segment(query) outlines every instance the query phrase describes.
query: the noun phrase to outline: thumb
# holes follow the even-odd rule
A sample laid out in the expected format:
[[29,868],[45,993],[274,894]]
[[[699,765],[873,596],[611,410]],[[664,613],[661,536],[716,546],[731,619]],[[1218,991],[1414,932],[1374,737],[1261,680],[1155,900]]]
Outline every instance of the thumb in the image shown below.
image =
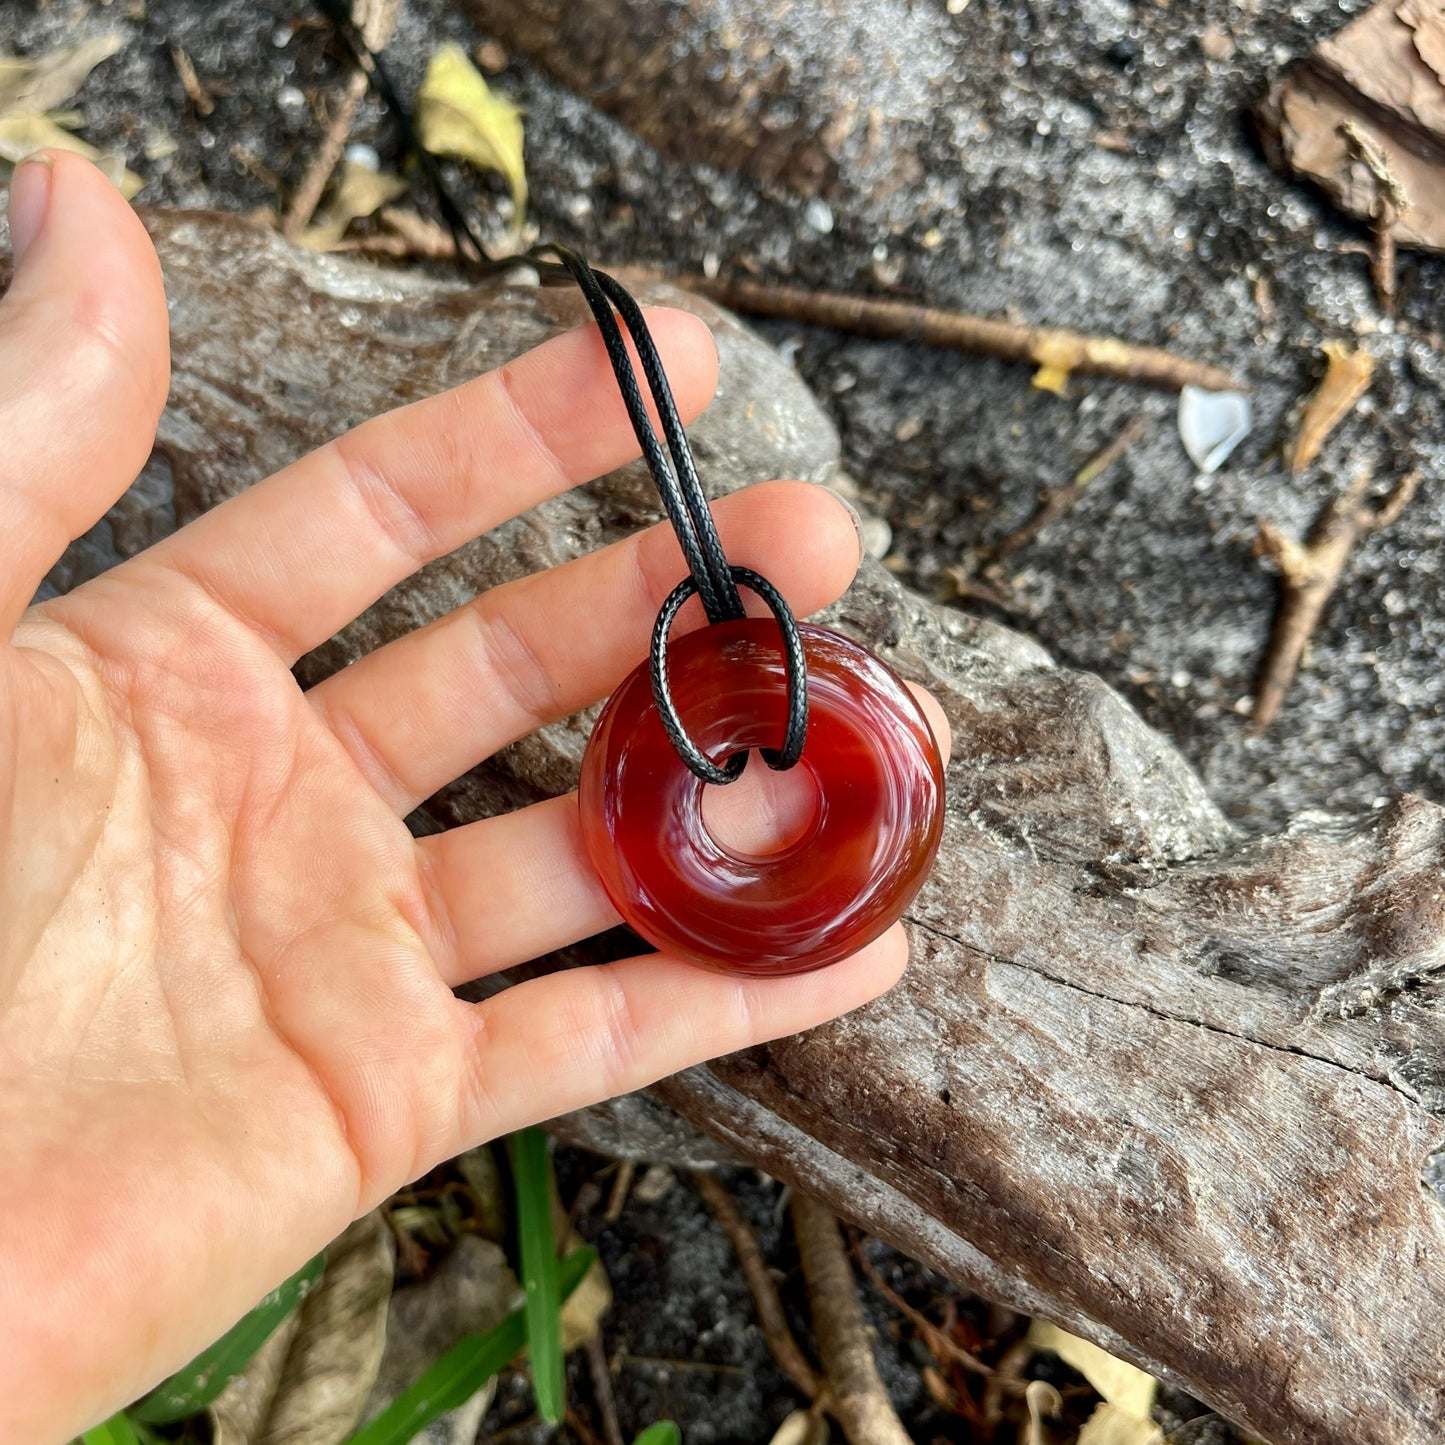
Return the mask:
[[6,438],[6,454],[0,465],[0,637],[6,637],[43,577],[68,542],[91,526],[129,485],[147,458],[169,381],[166,303],[158,261],[143,226],[122,197],[94,166],[71,153],[46,150],[20,163],[12,178],[9,209],[15,276],[0,306],[0,434]]

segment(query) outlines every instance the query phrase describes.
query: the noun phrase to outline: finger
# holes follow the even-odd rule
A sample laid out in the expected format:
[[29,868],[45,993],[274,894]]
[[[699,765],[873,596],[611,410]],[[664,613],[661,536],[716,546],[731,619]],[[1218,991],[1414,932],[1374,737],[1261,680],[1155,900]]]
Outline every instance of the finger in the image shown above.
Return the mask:
[[[563,335],[461,387],[369,421],[215,509],[127,565],[150,572],[161,567],[195,583],[216,603],[262,636],[288,664],[329,637],[394,585],[426,563],[541,501],[637,457],[640,451],[595,325]],[[704,323],[685,311],[657,310],[648,317],[685,422],[699,415],[716,384],[716,353]]]
[[[401,814],[502,746],[603,696],[645,658],[656,611],[686,571],[676,539],[666,523],[568,564],[494,589],[442,619],[373,653],[314,688],[309,696],[373,785]],[[855,527],[845,507],[827,490],[803,482],[763,484],[720,500],[714,510],[729,558],[769,576],[803,615],[841,596],[857,569],[860,551]]]
[[951,725],[941,705],[924,687],[912,682],[905,682],[905,685],[918,703],[938,746],[945,770],[952,759],[952,738]]
[[461,1053],[470,1066],[461,1088],[458,1150],[520,1127],[636,1089],[708,1059],[816,1026],[881,995],[898,980],[906,963],[907,941],[897,924],[859,954],[827,968],[783,979],[742,979],[698,969],[661,954],[600,966],[566,971],[525,982],[477,1005],[460,1005]]
[[417,845],[436,916],[447,924],[441,931],[451,946],[435,960],[443,980],[452,987],[541,956],[617,925],[620,920],[588,858],[582,834],[575,791],[501,816],[472,823],[421,839]]
[[158,262],[144,227],[111,183],[89,162],[66,152],[47,150],[19,165],[11,181],[9,208],[15,275],[0,307],[0,433],[5,439],[5,459],[0,471],[0,530],[8,555],[0,574],[0,623],[5,637],[64,547],[94,523],[135,478],[149,453],[168,386],[167,306]]
[[[447,921],[440,931],[450,947],[435,958],[441,975],[450,988],[538,957],[615,926],[620,920],[587,855],[575,792],[418,840],[417,845],[436,916]],[[759,831],[753,844],[758,852],[769,852],[768,834],[779,831],[779,817],[769,809],[770,793],[753,790],[746,802],[759,816],[730,820],[735,832]],[[950,741],[949,726],[938,703],[923,689],[908,683],[926,713],[947,763]],[[744,777],[776,784],[779,775],[751,772]]]

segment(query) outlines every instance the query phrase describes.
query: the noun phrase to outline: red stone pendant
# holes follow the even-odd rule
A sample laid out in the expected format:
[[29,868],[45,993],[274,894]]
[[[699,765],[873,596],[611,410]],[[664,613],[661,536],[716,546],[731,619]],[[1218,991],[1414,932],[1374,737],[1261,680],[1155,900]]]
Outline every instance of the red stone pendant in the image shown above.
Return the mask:
[[[881,935],[902,913],[930,871],[942,829],[943,774],[939,750],[919,705],[895,673],[857,643],[823,628],[802,623],[809,702],[808,736],[799,764],[815,783],[813,815],[794,842],[763,857],[726,849],[708,831],[701,812],[705,785],[680,759],[662,727],[645,662],[617,690],[598,719],[584,757],[578,798],[586,847],[613,903],[629,926],[659,948],[720,971],[772,977],[802,972],[837,962]],[[787,678],[778,624],[770,617],[707,625],[673,642],[668,649],[671,692],[686,730],[707,757],[720,765],[740,750],[777,746],[786,724]]]

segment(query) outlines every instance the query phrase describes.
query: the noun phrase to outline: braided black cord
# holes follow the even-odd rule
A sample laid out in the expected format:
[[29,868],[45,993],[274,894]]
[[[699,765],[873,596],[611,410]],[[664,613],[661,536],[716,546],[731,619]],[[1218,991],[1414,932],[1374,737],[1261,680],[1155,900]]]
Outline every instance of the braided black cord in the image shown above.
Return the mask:
[[605,273],[596,273],[602,288],[622,316],[637,349],[673,460],[676,478],[722,608],[722,616],[709,615],[710,621],[735,620],[746,614],[719,537],[695,465],[660,359],[638,303],[614,278]]
[[[598,324],[634,429],[692,574],[665,601],[654,627],[650,656],[652,689],[662,724],[679,757],[701,780],[720,785],[735,781],[745,769],[746,753],[735,754],[722,768],[708,760],[688,735],[671,696],[667,671],[667,639],[678,610],[692,594],[699,595],[711,623],[745,616],[737,586],[739,581],[764,599],[777,620],[783,639],[788,681],[788,714],[782,748],[760,750],[768,767],[781,771],[795,766],[802,754],[807,726],[807,679],[801,635],[791,609],[774,586],[754,571],[728,565],[660,359],[640,307],[614,277],[593,270],[579,254],[555,242],[533,249],[555,253],[577,281]],[[669,465],[649,418],[610,302],[616,304],[634,340],[676,469]]]
[[[684,603],[699,589],[691,576],[678,585],[665,601],[655,622],[650,651],[651,681],[655,704],[672,745],[688,768],[703,781],[720,785],[735,781],[743,772],[747,753],[737,753],[721,767],[711,762],[686,733],[672,701],[668,679],[667,643],[673,622]],[[741,566],[729,567],[731,579],[761,596],[777,619],[783,639],[789,703],[783,748],[779,750],[759,749],[769,767],[779,770],[790,768],[800,759],[807,731],[807,686],[805,658],[801,634],[785,599],[772,584],[759,574]]]
[[[412,119],[380,59],[351,19],[348,0],[317,0],[400,127],[407,149],[417,158],[450,231],[460,261],[488,274],[530,263],[549,276],[569,275],[580,288],[598,325],[634,431],[684,555],[690,574],[665,600],[654,626],[649,658],[653,695],[665,732],[682,761],[702,781],[722,785],[735,781],[745,769],[746,753],[737,753],[720,767],[705,756],[688,735],[671,694],[668,678],[667,640],[679,609],[696,593],[711,624],[745,617],[738,583],[760,596],[775,616],[782,636],[787,680],[787,717],[782,748],[759,750],[770,768],[781,771],[797,765],[806,740],[808,697],[804,648],[797,622],[783,595],[760,574],[728,564],[656,346],[637,302],[612,275],[592,269],[580,254],[555,242],[541,243],[522,255],[493,259],[447,188],[433,157],[421,146]],[[662,425],[666,451],[653,428],[614,310],[620,314],[637,350],[650,393]],[[557,257],[557,263],[541,260],[546,251]]]

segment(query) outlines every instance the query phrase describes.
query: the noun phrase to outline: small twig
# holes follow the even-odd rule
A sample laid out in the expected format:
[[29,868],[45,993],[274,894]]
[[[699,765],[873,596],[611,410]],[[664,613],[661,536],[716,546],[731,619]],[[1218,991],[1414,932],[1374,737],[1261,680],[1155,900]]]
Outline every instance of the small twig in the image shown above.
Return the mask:
[[992,549],[994,558],[1006,556],[1032,540],[1038,533],[1068,512],[1081,498],[1087,486],[1112,465],[1142,435],[1148,424],[1148,418],[1141,414],[1133,417],[1117,435],[1077,472],[1068,484],[1051,490],[1044,495],[1040,507],[1031,518]]
[[1396,311],[1397,283],[1395,224],[1410,207],[1411,201],[1407,188],[1391,167],[1387,153],[1368,133],[1352,121],[1347,120],[1339,126],[1347,146],[1371,174],[1376,184],[1376,195],[1370,212],[1374,244],[1370,253],[1371,273],[1377,299],[1385,315],[1393,317]]
[[930,1352],[942,1363],[947,1360],[958,1364],[966,1370],[991,1378],[996,1371],[954,1341],[925,1315],[906,1302],[881,1276],[862,1248],[861,1242],[855,1242],[854,1255],[867,1278],[889,1304],[913,1324],[922,1336]]
[[912,1445],[880,1377],[838,1221],[823,1206],[795,1192],[790,1211],[812,1307],[814,1326],[834,1414],[852,1445]]
[[1281,601],[1254,699],[1251,729],[1257,734],[1265,731],[1275,718],[1328,601],[1356,544],[1363,538],[1395,523],[1415,493],[1421,479],[1414,469],[1402,477],[1382,502],[1373,508],[1363,504],[1372,479],[1366,472],[1358,476],[1345,493],[1327,505],[1303,545],[1267,521],[1260,521],[1256,553],[1275,562],[1281,574]]
[[636,1161],[624,1158],[620,1163],[615,1177],[604,1214],[604,1222],[608,1225],[615,1225],[620,1219],[631,1190],[636,1168]]
[[746,1376],[750,1373],[746,1368],[736,1365],[678,1358],[620,1353],[615,1357],[619,1365],[648,1368],[662,1368],[684,1372],[694,1372],[730,1376]]
[[1026,1385],[1022,1378],[1034,1353],[1025,1335],[1015,1342],[1002,1356],[991,1379],[984,1386],[981,1407],[992,1436],[995,1440],[1003,1420],[1003,1402],[1005,1394],[1013,1389],[1026,1394]]
[[582,1445],[603,1445],[582,1416],[573,1406],[569,1405],[565,1407],[565,1423],[568,1429],[575,1434]]
[[1049,1445],[1049,1435],[1043,1424],[1043,1415],[1057,1420],[1062,1408],[1062,1399],[1056,1388],[1044,1381],[1034,1380],[1027,1385],[1025,1395],[1029,1418],[1026,1437],[1027,1445]]
[[794,1386],[811,1402],[819,1398],[824,1383],[804,1355],[790,1329],[776,1288],[757,1240],[729,1191],[713,1173],[698,1170],[692,1177],[699,1194],[714,1214],[730,1241],[753,1299],[760,1326],[775,1361]]
[[1136,346],[1116,338],[1091,336],[1056,328],[1034,327],[921,305],[740,280],[688,275],[678,283],[737,311],[826,326],[879,338],[911,340],[1055,368],[1118,377],[1178,391],[1190,383],[1212,390],[1232,389],[1235,385],[1228,373],[1216,367],[1157,348]]
[[625,1445],[618,1417],[612,1385],[610,1368],[602,1341],[601,1331],[597,1328],[588,1338],[585,1346],[594,1397],[607,1445]]
[[173,64],[186,94],[199,117],[206,118],[212,115],[215,109],[214,99],[200,79],[193,63],[187,52],[177,45],[170,50]]
[[964,565],[951,565],[943,568],[941,574],[947,586],[946,600],[977,600],[1008,614],[1022,617],[1026,611],[1016,598],[1011,597],[998,588],[971,576]]
[[234,141],[229,147],[229,153],[244,170],[268,189],[279,193],[281,186],[280,178],[273,172],[252,152]]
[[357,67],[350,73],[344,95],[326,130],[320,147],[312,159],[283,216],[281,233],[289,241],[295,242],[314,217],[327,184],[341,157],[369,83],[365,73]]

